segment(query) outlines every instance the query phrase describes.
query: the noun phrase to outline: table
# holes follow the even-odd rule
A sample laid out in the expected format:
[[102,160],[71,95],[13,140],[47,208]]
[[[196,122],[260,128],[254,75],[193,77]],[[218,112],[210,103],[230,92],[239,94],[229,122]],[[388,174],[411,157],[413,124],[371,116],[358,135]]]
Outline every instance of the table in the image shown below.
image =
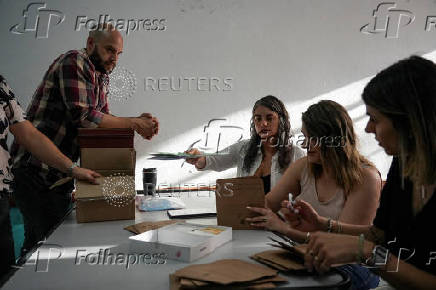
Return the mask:
[[[46,242],[35,251],[22,268],[18,270],[2,288],[6,290],[27,289],[106,289],[169,289],[169,274],[189,264],[183,262],[167,260],[165,264],[133,264],[126,268],[125,264],[117,265],[109,265],[85,263],[82,259],[79,265],[77,257],[79,252],[96,253],[109,248],[111,253],[129,253],[129,246],[128,237],[133,235],[122,228],[126,226],[144,221],[155,221],[169,219],[165,211],[155,212],[137,212],[135,221],[131,220],[76,224],[74,209],[62,223],[49,237]],[[272,249],[267,243],[269,232],[258,230],[240,231],[234,230],[232,241],[218,248],[212,253],[192,263],[209,263],[219,259],[234,258],[255,262],[248,257],[257,252]],[[306,288],[319,287],[324,289],[329,285],[335,285],[348,286],[344,277],[335,272],[323,276],[309,275],[288,275],[289,283],[280,287]],[[215,208],[215,198],[213,193],[203,192],[181,193],[180,198],[186,203],[188,208],[194,208],[198,207]],[[186,222],[216,225],[216,218],[203,218],[199,219],[190,219]]]

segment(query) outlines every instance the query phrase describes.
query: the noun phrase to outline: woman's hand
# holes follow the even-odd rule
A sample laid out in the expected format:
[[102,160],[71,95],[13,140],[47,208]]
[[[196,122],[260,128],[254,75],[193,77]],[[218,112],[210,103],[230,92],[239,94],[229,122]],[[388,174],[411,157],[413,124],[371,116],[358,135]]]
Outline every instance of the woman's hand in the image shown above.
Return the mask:
[[[309,271],[315,270],[321,273],[329,271],[331,266],[335,264],[341,264],[352,263],[357,261],[359,242],[359,237],[357,236],[333,234],[321,232],[317,232],[312,234],[309,241],[304,259],[305,259],[305,265]],[[366,241],[364,244],[364,256],[371,252],[373,245],[371,242]]]
[[[206,160],[204,156],[200,157],[192,158],[187,158],[186,161],[187,162],[190,164],[195,165],[195,166],[197,169],[201,169],[205,167],[206,163]],[[192,149],[187,151],[185,151],[185,153],[193,155],[201,155],[202,153],[202,152],[195,148]]]
[[96,172],[93,171],[85,168],[78,167],[74,167],[72,171],[72,176],[77,179],[82,180],[86,180],[93,184],[98,184],[97,180],[95,179],[102,176]]
[[[302,200],[296,200],[291,207],[289,201],[286,200],[281,203],[282,208],[280,211],[282,212],[292,228],[304,232],[311,232],[321,230],[322,228],[320,217],[310,204]],[[292,207],[295,210],[291,210]]]
[[246,218],[246,221],[251,223],[249,224],[254,227],[267,229],[272,231],[276,231],[284,233],[289,226],[283,221],[273,212],[269,209],[265,208],[247,207],[249,210],[260,214],[261,215],[251,218]]

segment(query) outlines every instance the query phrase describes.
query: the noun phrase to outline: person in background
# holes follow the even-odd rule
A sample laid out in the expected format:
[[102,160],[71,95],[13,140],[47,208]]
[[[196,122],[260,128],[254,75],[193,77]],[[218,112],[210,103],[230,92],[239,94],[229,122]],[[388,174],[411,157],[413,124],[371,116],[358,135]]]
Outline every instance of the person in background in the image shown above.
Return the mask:
[[[235,167],[237,168],[237,177],[248,176],[257,176],[263,179],[265,193],[269,192],[271,187],[275,185],[289,165],[296,160],[304,156],[304,152],[297,146],[291,142],[291,129],[288,113],[283,103],[276,97],[269,95],[258,100],[253,106],[250,130],[251,138],[247,140],[240,141],[220,151],[221,155],[192,158],[187,158],[187,162],[194,165],[199,170],[208,170],[221,171]],[[201,153],[197,148],[187,151],[187,153],[196,155]]]
[[[325,217],[327,224],[321,229],[330,232],[341,222],[359,225],[369,225],[374,218],[379,202],[381,187],[381,180],[379,172],[373,164],[359,153],[357,146],[357,137],[354,131],[352,120],[344,107],[333,101],[324,100],[310,106],[302,115],[302,132],[305,137],[304,147],[307,151],[307,157],[298,160],[291,165],[277,184],[266,197],[266,203],[267,209],[255,208],[250,209],[262,215],[247,220],[255,227],[265,228],[283,233],[300,242],[307,241],[310,234],[296,230],[282,220],[274,213],[281,209],[281,204],[284,200],[288,200],[288,194],[292,193],[294,198],[304,201],[317,211],[319,215]],[[378,285],[379,278],[367,269],[354,265],[346,265],[341,268],[351,276],[354,289],[369,289]]]
[[[157,119],[150,114],[142,114],[138,117],[119,117],[110,115],[107,96],[109,80],[108,76],[115,67],[120,55],[123,51],[123,39],[120,33],[110,24],[100,24],[96,29],[89,32],[85,48],[80,50],[71,50],[58,57],[50,66],[44,76],[42,81],[33,96],[27,111],[27,119],[41,132],[45,135],[67,156],[74,162],[78,161],[79,149],[77,138],[78,128],[132,128],[146,139],[150,139],[158,133],[159,125]],[[11,149],[14,162],[13,168],[16,182],[16,187],[13,194],[17,205],[23,215],[25,232],[25,240],[23,246],[23,254],[30,250],[38,241],[42,240],[53,227],[60,222],[71,207],[71,195],[74,185],[72,181],[50,189],[57,181],[65,177],[65,173],[46,164],[37,156],[15,141]],[[73,164],[71,170],[77,165]]]
[[16,141],[49,165],[75,178],[82,179],[95,183],[95,178],[100,176],[97,172],[83,168],[77,167],[71,168],[73,162],[63,154],[59,150],[48,138],[37,130],[29,121],[25,120],[25,116],[13,92],[8,85],[5,79],[0,74],[0,253],[2,258],[0,260],[0,283],[11,268],[9,267],[15,263],[14,250],[14,246],[9,215],[9,198],[10,194],[13,189],[13,175],[11,171],[11,161],[7,145],[7,139],[9,131],[14,135]]
[[286,214],[292,226],[298,230],[312,232],[305,257],[305,263],[308,269],[323,272],[328,271],[333,264],[357,262],[371,268],[396,289],[434,289],[436,282],[436,269],[435,254],[436,236],[431,232],[436,218],[436,104],[436,65],[431,61],[418,56],[412,56],[396,63],[379,72],[366,86],[362,95],[369,118],[365,131],[375,134],[375,138],[388,155],[394,156],[381,197],[380,204],[372,225],[354,225],[346,223],[339,224],[342,235],[324,233],[319,231],[326,225],[326,219],[318,215],[310,205],[302,201],[296,203],[295,207],[299,209],[298,216],[288,211]]

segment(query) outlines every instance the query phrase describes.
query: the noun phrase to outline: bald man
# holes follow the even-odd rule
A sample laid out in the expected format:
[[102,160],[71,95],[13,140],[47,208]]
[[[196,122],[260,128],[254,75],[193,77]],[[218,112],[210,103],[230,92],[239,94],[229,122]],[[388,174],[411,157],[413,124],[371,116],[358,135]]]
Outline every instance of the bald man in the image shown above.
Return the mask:
[[[158,131],[158,120],[150,114],[144,113],[137,117],[116,117],[109,113],[107,98],[109,80],[108,76],[116,66],[119,57],[123,50],[123,40],[121,34],[110,25],[105,24],[90,32],[85,49],[68,51],[60,56],[51,64],[42,81],[33,96],[30,104],[26,113],[28,119],[37,129],[43,133],[67,156],[74,162],[78,161],[79,151],[77,140],[78,128],[132,128],[144,138],[150,140]],[[71,193],[74,187],[73,182],[69,182],[51,189],[49,188],[60,179],[66,177],[66,174],[41,162],[38,158],[14,142],[12,149],[12,154],[14,158],[14,171],[16,186],[14,192],[16,203],[24,216],[25,238],[22,254],[30,251],[35,244],[45,238],[51,229],[59,223],[71,207]]]

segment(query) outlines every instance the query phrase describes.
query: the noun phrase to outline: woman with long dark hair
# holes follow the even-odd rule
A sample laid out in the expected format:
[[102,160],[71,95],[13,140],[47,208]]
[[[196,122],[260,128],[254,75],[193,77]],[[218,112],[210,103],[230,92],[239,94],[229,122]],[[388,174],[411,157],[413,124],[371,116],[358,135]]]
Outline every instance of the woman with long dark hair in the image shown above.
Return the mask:
[[[270,95],[257,100],[253,107],[250,130],[251,138],[248,140],[243,140],[226,148],[220,152],[221,155],[187,159],[187,163],[194,164],[198,170],[209,170],[222,171],[230,168],[237,167],[237,176],[257,176],[263,179],[265,193],[269,192],[271,187],[275,185],[286,169],[292,162],[304,156],[304,152],[291,141],[291,129],[288,113],[282,101]],[[202,154],[199,150],[195,148],[187,152],[191,154]]]
[[[296,215],[284,209],[293,228],[305,232],[313,232],[310,237],[304,263],[308,268],[323,272],[327,271],[333,264],[358,262],[373,269],[397,289],[434,289],[436,282],[436,236],[431,232],[436,218],[436,99],[436,65],[432,62],[416,55],[396,63],[380,72],[367,84],[362,95],[369,117],[366,132],[375,134],[376,139],[387,154],[394,156],[382,194],[380,204],[372,225],[360,226],[343,223],[334,225],[334,230],[339,227],[343,235],[318,232],[327,224],[326,219],[322,217],[307,203],[300,201],[295,204],[300,212]],[[287,207],[287,201],[282,205]]]

